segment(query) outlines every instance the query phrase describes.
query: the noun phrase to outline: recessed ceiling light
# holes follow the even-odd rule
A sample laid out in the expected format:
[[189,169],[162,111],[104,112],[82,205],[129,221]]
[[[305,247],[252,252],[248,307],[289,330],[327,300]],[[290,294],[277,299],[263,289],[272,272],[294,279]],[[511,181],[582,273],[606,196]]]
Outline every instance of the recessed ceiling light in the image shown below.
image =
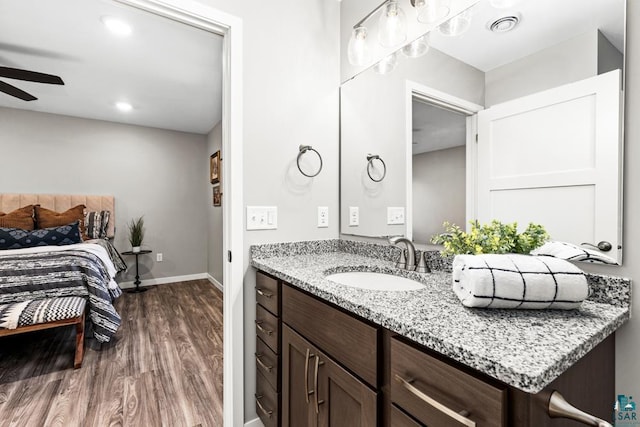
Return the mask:
[[507,32],[512,30],[519,24],[520,20],[519,14],[513,14],[515,15],[504,16],[497,19],[488,23],[487,26],[492,32],[498,33],[502,33]]
[[132,110],[134,108],[133,107],[130,103],[123,101],[118,101],[120,102],[116,102],[115,105],[117,109],[123,112],[128,112]]
[[114,17],[108,16],[104,16],[100,19],[106,27],[114,34],[120,36],[126,36],[130,35],[132,31],[132,27],[124,21],[120,19]]

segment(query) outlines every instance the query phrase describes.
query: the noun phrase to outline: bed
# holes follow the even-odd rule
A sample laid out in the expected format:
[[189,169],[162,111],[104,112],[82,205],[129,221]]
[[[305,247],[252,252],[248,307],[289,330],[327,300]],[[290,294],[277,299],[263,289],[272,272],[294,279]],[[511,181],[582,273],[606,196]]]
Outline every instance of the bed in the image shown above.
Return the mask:
[[[50,218],[64,222],[66,213],[81,210],[83,221],[51,227],[38,227],[38,214],[34,212],[34,230],[26,230],[16,227],[3,227],[0,215],[0,246],[5,245],[0,251],[0,305],[12,304],[12,310],[0,316],[0,328],[14,328],[20,318],[34,314],[19,311],[19,307],[30,307],[27,301],[73,297],[81,297],[87,300],[87,314],[94,338],[100,342],[109,342],[119,328],[121,319],[114,306],[114,302],[123,293],[113,278],[127,267],[110,241],[115,232],[115,219],[114,198],[110,196],[40,195],[36,194],[0,194],[0,213],[10,213],[22,210],[27,213],[29,206],[37,206],[41,215],[39,218],[44,225]],[[85,222],[94,213],[106,212],[107,222],[99,224],[101,236],[88,236]],[[77,236],[82,229],[83,238]],[[28,242],[31,247],[22,247]],[[49,244],[51,239],[57,244]]]

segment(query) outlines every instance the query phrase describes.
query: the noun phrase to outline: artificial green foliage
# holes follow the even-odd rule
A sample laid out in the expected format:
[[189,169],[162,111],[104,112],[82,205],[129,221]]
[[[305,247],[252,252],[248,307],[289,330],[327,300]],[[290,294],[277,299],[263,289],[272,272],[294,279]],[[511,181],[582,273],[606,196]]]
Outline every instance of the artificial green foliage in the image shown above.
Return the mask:
[[145,232],[143,216],[136,219],[132,219],[128,225],[129,231],[129,240],[132,247],[136,247],[141,246],[144,238]]
[[489,254],[518,253],[527,254],[532,250],[542,245],[550,237],[542,225],[530,223],[524,232],[518,234],[516,222],[509,224],[504,224],[494,219],[490,224],[481,225],[476,221],[470,221],[471,229],[469,233],[462,230],[459,226],[445,222],[443,226],[446,232],[432,237],[432,243],[444,245],[444,250],[440,253],[444,256],[462,254]]

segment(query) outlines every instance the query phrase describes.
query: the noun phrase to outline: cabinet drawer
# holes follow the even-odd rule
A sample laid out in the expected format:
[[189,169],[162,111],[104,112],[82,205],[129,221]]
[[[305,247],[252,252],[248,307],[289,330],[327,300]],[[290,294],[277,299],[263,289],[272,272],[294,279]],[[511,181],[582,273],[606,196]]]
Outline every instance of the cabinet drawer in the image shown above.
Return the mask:
[[391,343],[391,400],[421,422],[430,426],[464,426],[463,421],[456,421],[453,415],[448,415],[447,411],[457,414],[464,413],[467,418],[475,422],[478,427],[504,427],[506,390],[495,387],[483,381],[433,357],[393,337]]
[[256,305],[256,318],[255,322],[256,326],[256,335],[261,339],[277,354],[279,353],[278,344],[278,318],[276,317],[260,305]]
[[279,395],[271,386],[267,380],[259,372],[256,377],[256,388],[255,401],[256,411],[265,427],[279,427],[279,411],[278,407]]
[[278,382],[278,376],[279,372],[278,367],[278,357],[260,338],[256,338],[256,367],[259,372],[263,374],[266,379],[276,391],[279,391]]
[[279,281],[259,271],[256,274],[256,302],[261,305],[273,314],[277,316],[279,315],[278,297],[279,297]]
[[391,405],[391,427],[422,427],[422,425],[418,423],[408,416],[394,405]]
[[285,322],[328,354],[375,388],[378,384],[377,370],[378,358],[377,350],[379,337],[378,329],[367,324],[287,285],[282,286],[282,317]]

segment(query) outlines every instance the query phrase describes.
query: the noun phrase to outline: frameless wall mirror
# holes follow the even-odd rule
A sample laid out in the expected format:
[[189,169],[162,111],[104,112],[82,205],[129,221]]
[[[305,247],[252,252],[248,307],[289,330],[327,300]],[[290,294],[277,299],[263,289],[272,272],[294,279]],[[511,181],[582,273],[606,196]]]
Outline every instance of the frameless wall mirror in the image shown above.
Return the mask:
[[[462,225],[470,220],[518,222],[524,228],[529,221],[544,224],[554,239],[579,244],[609,242],[612,249],[602,252],[620,263],[622,254],[622,93],[626,2],[622,0],[506,1],[482,0],[465,11],[466,32],[452,36],[450,23],[431,30],[422,40],[429,44],[425,54],[415,58],[398,50],[394,62],[371,67],[341,84],[341,234],[374,237],[405,235],[424,245],[441,229],[443,220]],[[373,152],[385,159],[387,176],[379,183],[367,178],[365,157]],[[361,0],[343,0],[342,12],[352,10],[350,3]],[[357,22],[357,17],[342,13],[341,20]]]

